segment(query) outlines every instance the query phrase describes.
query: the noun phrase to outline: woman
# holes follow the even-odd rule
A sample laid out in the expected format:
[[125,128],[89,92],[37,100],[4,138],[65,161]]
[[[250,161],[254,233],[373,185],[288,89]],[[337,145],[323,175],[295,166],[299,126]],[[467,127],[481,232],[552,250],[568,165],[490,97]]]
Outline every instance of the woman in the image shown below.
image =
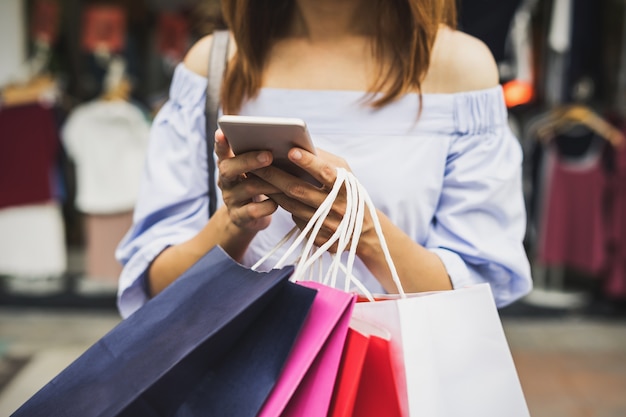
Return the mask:
[[[522,244],[526,224],[521,187],[521,149],[509,129],[495,61],[483,43],[454,29],[454,3],[437,0],[370,1],[360,0],[286,0],[270,6],[264,2],[223,0],[223,12],[235,42],[221,95],[224,113],[302,118],[307,122],[318,156],[293,148],[289,158],[317,178],[324,187],[316,188],[270,166],[272,156],[262,151],[234,157],[221,130],[214,134],[221,205],[207,221],[207,179],[204,106],[210,35],[197,43],[175,73],[169,101],[154,122],[141,196],[135,212],[135,222],[117,252],[125,267],[120,279],[119,308],[125,318],[170,283],[217,244],[237,260],[249,266],[270,250],[295,223],[302,228],[329,191],[339,165],[352,171],[368,191],[375,204],[396,267],[406,292],[452,289],[480,282],[490,282],[497,304],[502,307],[527,293],[532,288],[528,262]],[[396,292],[370,218],[366,217],[354,273],[373,292]],[[337,203],[318,243],[331,234],[341,216],[341,203]]]

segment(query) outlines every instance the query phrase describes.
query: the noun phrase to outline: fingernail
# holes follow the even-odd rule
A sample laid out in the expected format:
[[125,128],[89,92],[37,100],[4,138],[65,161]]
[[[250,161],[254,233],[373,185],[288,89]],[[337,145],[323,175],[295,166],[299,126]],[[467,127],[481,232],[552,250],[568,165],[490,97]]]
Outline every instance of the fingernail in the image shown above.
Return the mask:
[[269,161],[269,154],[266,152],[262,152],[257,155],[257,160],[262,163],[265,163]]
[[298,150],[296,150],[292,152],[292,158],[296,160],[300,160],[302,157],[302,152]]

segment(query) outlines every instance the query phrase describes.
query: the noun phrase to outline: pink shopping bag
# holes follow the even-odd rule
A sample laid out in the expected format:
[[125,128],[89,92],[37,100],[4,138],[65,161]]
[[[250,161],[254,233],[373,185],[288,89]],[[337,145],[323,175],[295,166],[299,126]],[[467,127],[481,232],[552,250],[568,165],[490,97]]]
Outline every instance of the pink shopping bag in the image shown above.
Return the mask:
[[325,416],[328,412],[341,357],[346,338],[352,312],[356,299],[354,295],[314,282],[300,282],[300,284],[318,291],[309,315],[274,389],[260,412],[259,417],[295,416],[302,417],[310,416],[314,417]]

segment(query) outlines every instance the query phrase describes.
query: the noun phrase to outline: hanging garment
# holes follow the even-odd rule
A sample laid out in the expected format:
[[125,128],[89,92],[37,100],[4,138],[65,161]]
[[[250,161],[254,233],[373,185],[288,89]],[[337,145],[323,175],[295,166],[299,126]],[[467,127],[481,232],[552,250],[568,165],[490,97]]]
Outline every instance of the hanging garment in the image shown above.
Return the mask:
[[122,213],[107,215],[85,215],[86,263],[86,274],[88,279],[112,283],[116,283],[122,269],[121,265],[115,258],[115,251],[117,246],[132,224],[132,211]]
[[584,127],[580,126],[568,132],[560,134],[551,141],[545,150],[542,182],[546,188],[542,191],[538,249],[538,261],[547,266],[565,266],[577,269],[583,272],[598,276],[603,272],[607,261],[607,215],[609,211],[607,204],[607,197],[610,193],[608,176],[603,157],[609,148],[606,141]]
[[[66,271],[67,261],[64,226],[60,207],[56,202],[43,204],[14,207],[0,209],[0,274],[18,278],[43,278],[60,276]],[[24,288],[29,287],[24,280]]]
[[77,107],[70,115],[62,130],[62,141],[68,154],[76,164],[76,175],[77,187],[75,204],[79,211],[92,214],[109,214],[125,212],[133,209],[138,193],[140,176],[143,166],[149,131],[149,123],[144,114],[136,105],[122,100],[112,101],[97,100]]
[[55,166],[59,149],[59,144],[57,124],[52,109],[43,107],[38,104],[31,104],[21,106],[0,108],[0,208],[46,203],[53,198]]

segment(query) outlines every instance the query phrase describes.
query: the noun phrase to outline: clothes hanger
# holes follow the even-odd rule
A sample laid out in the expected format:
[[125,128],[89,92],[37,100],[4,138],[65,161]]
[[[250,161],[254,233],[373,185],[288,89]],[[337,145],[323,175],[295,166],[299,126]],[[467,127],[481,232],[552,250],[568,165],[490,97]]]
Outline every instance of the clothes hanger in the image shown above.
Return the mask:
[[588,107],[580,104],[571,104],[557,107],[551,111],[546,120],[542,121],[537,131],[538,137],[544,142],[548,142],[557,135],[572,129],[573,127],[583,125],[606,140],[612,145],[616,147],[620,147],[626,145],[626,139],[623,133]]
[[27,84],[11,84],[4,87],[1,93],[2,107],[13,107],[30,104],[41,103],[52,103],[56,101],[56,96],[57,84],[55,79],[49,74],[40,75],[32,79]]
[[58,81],[52,74],[48,72],[48,65],[50,58],[50,48],[48,44],[44,42],[37,42],[35,45],[35,51],[31,57],[23,64],[15,81],[6,85],[0,89],[0,100],[3,107],[13,107],[23,105],[39,103],[51,105],[56,102],[59,94]]
[[126,68],[126,64],[124,59],[120,57],[114,57],[109,60],[106,74],[103,83],[104,87],[104,91],[99,100],[108,101],[128,101],[130,98],[131,88],[131,84],[125,73]]
[[41,74],[30,80],[26,83],[17,83],[6,85],[0,92],[0,107],[15,107],[32,104],[40,104],[46,106],[52,106],[59,101],[59,88],[57,80],[50,74]]
[[129,101],[130,97],[131,85],[127,78],[123,78],[113,87],[108,89],[101,95],[100,100],[107,101]]

